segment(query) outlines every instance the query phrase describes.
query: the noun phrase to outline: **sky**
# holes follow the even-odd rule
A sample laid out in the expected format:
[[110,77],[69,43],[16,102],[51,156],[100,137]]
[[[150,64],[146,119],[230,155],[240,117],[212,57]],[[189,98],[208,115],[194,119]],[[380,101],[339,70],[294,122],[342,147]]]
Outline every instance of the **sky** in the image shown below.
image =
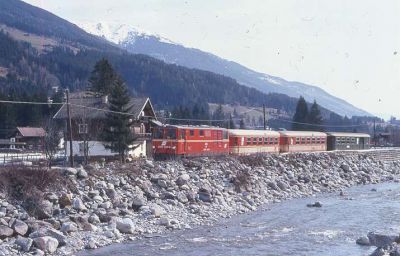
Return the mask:
[[297,81],[315,85],[369,112],[387,119],[392,115],[400,119],[400,17],[400,1],[396,0],[273,0],[101,0],[92,1],[72,0],[24,0],[29,3],[47,10],[74,23],[91,22],[103,22],[127,24],[147,32],[154,33],[186,46],[200,49],[239,63],[257,71],[280,77],[290,81]]

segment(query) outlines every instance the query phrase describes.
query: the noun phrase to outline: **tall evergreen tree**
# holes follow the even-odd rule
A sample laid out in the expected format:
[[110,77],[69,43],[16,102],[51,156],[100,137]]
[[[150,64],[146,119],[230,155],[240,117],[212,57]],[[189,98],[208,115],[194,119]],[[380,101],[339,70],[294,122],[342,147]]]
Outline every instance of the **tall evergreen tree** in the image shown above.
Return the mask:
[[240,119],[239,128],[241,129],[245,129],[245,127],[246,129],[245,124],[243,119]]
[[220,103],[215,111],[214,110],[213,117],[213,125],[219,126],[222,127],[224,126],[224,122],[223,120],[225,119],[225,115],[223,111],[223,108],[221,104]]
[[299,100],[298,101],[295,114],[293,117],[293,122],[292,129],[295,130],[300,130],[298,131],[307,130],[307,128],[308,128],[306,124],[303,124],[308,122],[308,107],[304,97],[300,96]]
[[321,126],[323,123],[323,119],[320,111],[319,106],[315,100],[314,101],[314,102],[310,109],[309,117],[308,120],[311,125],[310,126],[310,130],[315,131],[323,131],[323,129]]
[[111,65],[108,61],[107,59],[103,58],[101,60],[96,63],[89,79],[89,89],[94,92],[99,93],[103,95],[107,95],[111,93],[114,82],[117,78],[118,77],[116,73]]
[[[104,141],[106,142],[105,146],[113,151],[118,153],[121,162],[125,162],[126,153],[129,149],[129,147],[135,139],[131,131],[132,122],[130,120],[132,117],[128,115],[109,112],[106,115],[105,127],[103,135]],[[109,101],[110,105],[109,110],[116,112],[129,113],[131,108],[129,106],[130,98],[128,90],[125,84],[121,78],[117,77],[113,84],[113,88],[110,95]]]
[[236,129],[236,127],[233,119],[231,114],[230,113],[229,119],[229,123],[228,128],[231,129]]

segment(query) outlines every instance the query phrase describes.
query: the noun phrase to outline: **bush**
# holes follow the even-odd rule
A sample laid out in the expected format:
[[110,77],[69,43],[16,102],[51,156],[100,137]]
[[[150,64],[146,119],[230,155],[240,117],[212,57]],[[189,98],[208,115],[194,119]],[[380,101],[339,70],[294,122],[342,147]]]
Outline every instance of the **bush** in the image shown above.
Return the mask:
[[71,190],[75,190],[75,189],[70,180],[66,178],[58,171],[46,168],[34,167],[7,167],[5,168],[0,168],[0,191],[6,195],[10,201],[17,201],[24,207],[27,212],[33,215],[39,210],[43,202],[44,194],[52,190],[59,191],[65,188]]

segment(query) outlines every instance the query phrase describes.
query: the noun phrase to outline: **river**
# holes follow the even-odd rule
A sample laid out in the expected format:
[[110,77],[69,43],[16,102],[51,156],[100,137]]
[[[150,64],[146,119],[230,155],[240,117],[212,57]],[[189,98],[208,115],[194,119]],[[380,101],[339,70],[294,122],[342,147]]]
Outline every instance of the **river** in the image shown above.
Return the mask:
[[[133,255],[180,255],[184,256],[215,255],[315,255],[368,255],[376,248],[356,245],[355,240],[359,237],[365,235],[370,231],[375,231],[387,234],[400,234],[400,184],[392,183],[361,186],[350,188],[346,192],[351,200],[336,193],[324,194],[309,198],[295,199],[276,204],[268,205],[254,212],[249,213],[222,220],[217,225],[198,227],[193,229],[173,232],[157,237],[147,238],[124,244],[117,244],[91,251],[84,251],[77,255],[85,256],[116,255],[122,256]],[[309,208],[305,205],[316,201],[320,201],[324,205],[320,208]]]

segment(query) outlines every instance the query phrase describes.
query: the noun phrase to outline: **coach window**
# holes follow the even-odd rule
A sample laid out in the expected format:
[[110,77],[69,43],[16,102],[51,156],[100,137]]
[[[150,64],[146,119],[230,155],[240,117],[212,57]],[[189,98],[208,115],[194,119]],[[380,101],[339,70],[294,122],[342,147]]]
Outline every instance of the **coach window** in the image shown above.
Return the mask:
[[311,138],[309,137],[307,137],[307,144],[311,144]]
[[236,136],[234,139],[234,146],[238,146],[238,139]]
[[300,144],[300,138],[298,136],[296,139],[296,144]]
[[189,134],[192,138],[194,135],[194,130],[189,130]]
[[305,144],[306,142],[306,138],[302,137],[301,140],[301,144]]
[[312,144],[316,144],[316,138],[314,137],[313,136],[311,140]]
[[276,146],[278,143],[279,145],[279,139],[277,138],[274,139],[275,141]]
[[265,145],[268,144],[268,137],[264,137],[264,143]]
[[257,138],[253,138],[253,145],[257,145]]
[[204,136],[204,130],[199,130],[199,136],[205,137]]
[[250,145],[251,143],[251,137],[247,137],[246,140],[247,145]]
[[260,137],[258,139],[258,143],[260,146],[263,142],[263,139],[264,138]]

